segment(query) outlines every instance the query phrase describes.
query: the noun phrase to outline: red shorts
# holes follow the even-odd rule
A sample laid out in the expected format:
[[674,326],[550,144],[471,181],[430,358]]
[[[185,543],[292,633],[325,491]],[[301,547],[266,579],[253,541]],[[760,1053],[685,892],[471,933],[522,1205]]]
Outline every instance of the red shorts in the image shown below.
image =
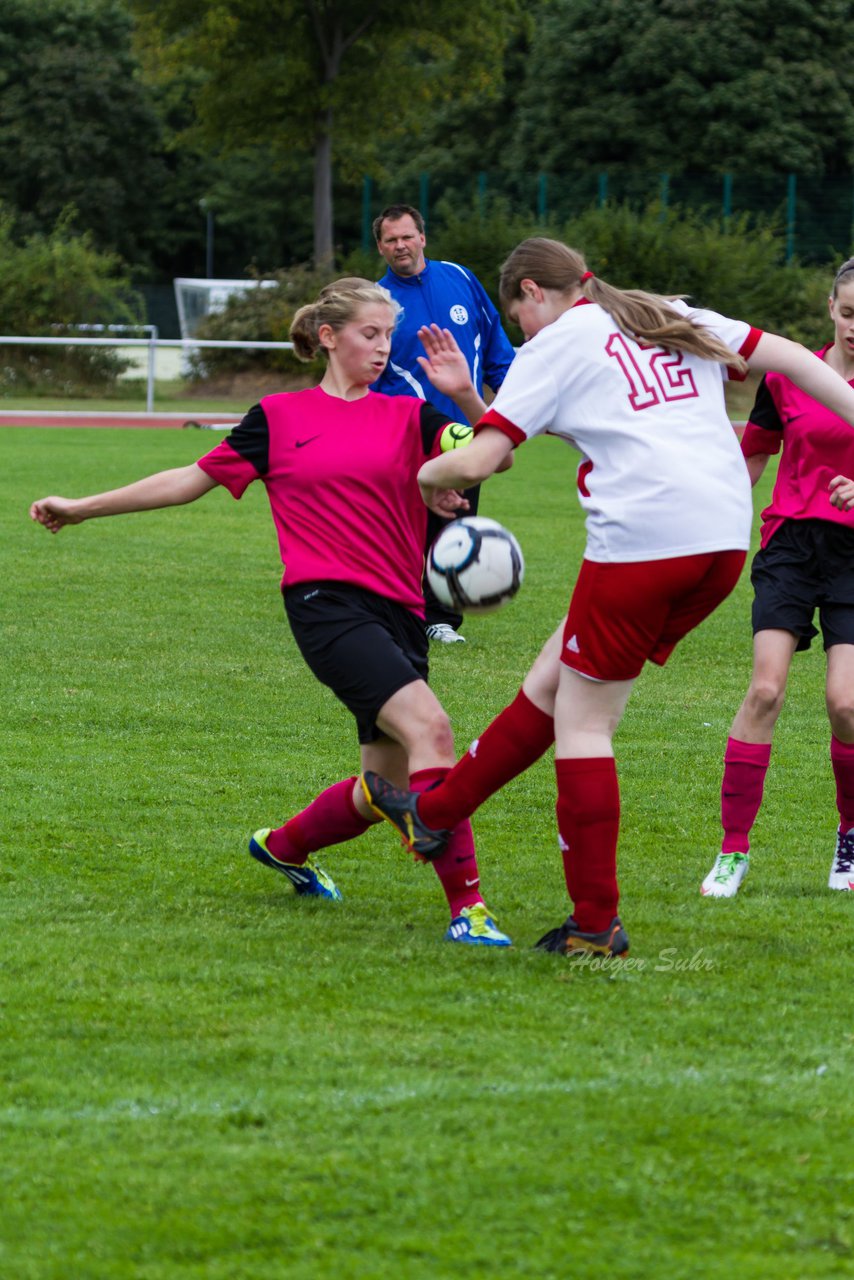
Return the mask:
[[735,587],[746,558],[746,552],[731,550],[652,561],[625,563],[601,563],[584,560],[572,596],[563,636],[562,662],[579,673],[599,680],[629,680],[638,676],[647,660],[663,665],[679,641],[714,610]]

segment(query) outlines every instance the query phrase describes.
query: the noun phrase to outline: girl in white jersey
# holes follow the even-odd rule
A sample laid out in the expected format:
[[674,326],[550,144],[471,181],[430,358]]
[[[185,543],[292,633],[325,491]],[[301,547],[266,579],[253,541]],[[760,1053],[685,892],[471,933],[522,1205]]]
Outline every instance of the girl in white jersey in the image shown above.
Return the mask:
[[519,325],[527,339],[494,402],[478,424],[471,448],[427,462],[418,476],[426,501],[443,485],[466,486],[484,480],[503,465],[515,446],[542,432],[561,436],[581,452],[577,490],[587,514],[587,547],[566,619],[546,643],[513,703],[502,712],[439,787],[419,799],[370,774],[363,778],[366,795],[377,811],[407,835],[412,848],[427,856],[443,847],[444,831],[533,762],[556,740],[558,838],[573,912],[564,924],[546,934],[536,946],[549,951],[623,954],[630,945],[617,912],[616,850],[619,825],[619,791],[611,741],[645,661],[664,663],[680,639],[712,611],[733,589],[745,559],[751,524],[750,484],[723,400],[723,380],[752,368],[778,369],[854,424],[854,391],[798,344],[708,311],[690,310],[683,302],[637,291],[621,291],[592,275],[579,253],[555,241],[535,237],[517,247],[502,267],[500,290],[505,313]]
[[[440,781],[455,760],[449,719],[427,683],[428,665],[421,580],[426,514],[417,486],[417,470],[439,445],[448,417],[420,399],[380,395],[368,389],[385,367],[399,307],[384,288],[365,280],[348,278],[325,287],[316,302],[298,311],[291,330],[296,352],[303,360],[325,354],[328,366],[318,388],[268,397],[252,409],[225,441],[196,463],[157,474],[117,490],[80,499],[50,496],[32,503],[31,516],[52,532],[87,519],[193,502],[221,483],[237,499],[258,478],[266,485],[285,568],[282,588],[292,632],[310,668],[345,704],[356,718],[362,767],[376,768],[419,790]],[[316,850],[356,838],[377,821],[354,776],[331,785],[282,827],[255,831],[248,848],[253,857],[286,876],[298,894],[340,899],[336,885],[309,857]],[[511,945],[483,903],[470,823],[458,823],[443,857],[434,864],[451,909],[448,941],[500,947]],[[429,334],[432,354],[421,363],[434,384],[475,418],[485,407],[472,384],[465,359],[448,333],[437,328]],[[467,504],[455,493],[445,491],[432,506],[437,513],[449,515]]]

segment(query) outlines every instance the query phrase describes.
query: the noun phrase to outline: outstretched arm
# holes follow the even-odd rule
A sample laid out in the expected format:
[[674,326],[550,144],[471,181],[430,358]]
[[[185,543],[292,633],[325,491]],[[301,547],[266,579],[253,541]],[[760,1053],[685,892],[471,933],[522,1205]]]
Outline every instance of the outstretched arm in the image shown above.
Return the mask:
[[854,389],[824,361],[819,359],[806,348],[777,334],[763,333],[754,351],[748,358],[748,365],[752,368],[767,371],[773,370],[784,374],[802,390],[854,426]]
[[199,498],[216,486],[216,482],[194,463],[187,466],[160,472],[118,489],[78,499],[50,496],[32,502],[30,516],[54,534],[68,524],[78,524],[88,519],[186,504]]
[[466,359],[450,331],[435,324],[420,328],[418,334],[427,355],[417,358],[420,366],[436,389],[453,401],[462,411],[469,423],[475,423],[486,410],[486,405],[474,386]]
[[493,427],[484,427],[469,444],[428,460],[419,470],[418,480],[425,503],[430,507],[436,490],[447,489],[465,489],[481,483],[497,471],[506,470],[512,462],[513,443],[503,432]]

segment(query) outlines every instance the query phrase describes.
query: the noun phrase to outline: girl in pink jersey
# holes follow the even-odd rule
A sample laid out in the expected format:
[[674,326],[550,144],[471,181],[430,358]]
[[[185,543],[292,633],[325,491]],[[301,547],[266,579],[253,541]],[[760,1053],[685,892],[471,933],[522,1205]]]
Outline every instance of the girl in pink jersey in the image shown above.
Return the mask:
[[[723,833],[722,850],[700,888],[709,897],[734,897],[749,868],[749,835],[760,808],[775,725],[782,709],[793,654],[807,650],[817,633],[812,619],[817,608],[826,658],[826,706],[831,728],[830,755],[835,780],[839,821],[829,889],[854,890],[854,651],[854,513],[841,500],[834,506],[829,484],[840,490],[840,470],[854,475],[854,438],[847,423],[780,373],[769,373],[761,382],[741,444],[753,485],[763,473],[771,455],[782,451],[771,502],[762,514],[761,546],[752,564],[754,649],[751,683],[731,728],[726,746],[721,805]],[[828,303],[835,339],[814,354],[849,383],[854,381],[854,262],[851,258],[837,271]]]
[[747,552],[751,521],[749,481],[723,401],[723,379],[753,368],[778,368],[854,424],[854,393],[837,374],[798,345],[713,313],[691,310],[682,302],[636,291],[621,291],[593,276],[580,254],[555,241],[536,238],[519,245],[501,269],[501,299],[507,316],[519,324],[527,340],[468,449],[427,462],[418,476],[427,501],[443,485],[463,487],[487,479],[524,440],[545,432],[563,437],[581,452],[578,492],[587,514],[587,548],[566,619],[546,643],[513,703],[503,711],[438,787],[422,797],[401,791],[372,774],[363,777],[365,792],[374,807],[406,835],[412,848],[426,856],[443,847],[444,832],[556,743],[558,839],[573,912],[564,924],[544,935],[538,947],[568,955],[581,950],[616,956],[629,949],[617,908],[616,850],[619,825],[619,792],[611,742],[635,681],[647,659],[662,665],[680,639],[714,609],[734,587]]
[[[455,760],[449,719],[427,682],[428,665],[421,578],[427,512],[416,484],[419,467],[436,451],[448,417],[421,399],[383,396],[368,389],[384,370],[399,307],[383,287],[354,277],[334,282],[295,316],[291,332],[296,354],[307,361],[322,351],[328,363],[320,384],[310,390],[267,397],[254,407],[223,443],[192,465],[162,472],[117,490],[80,499],[50,496],[32,503],[31,516],[51,531],[92,518],[193,502],[221,483],[238,499],[253,480],[261,479],[267,490],[285,568],[282,588],[292,632],[312,672],[343,701],[356,718],[362,768],[376,769],[419,791],[441,780]],[[314,851],[358,837],[377,821],[355,776],[334,783],[280,828],[256,830],[248,847],[254,858],[285,875],[299,894],[336,900],[342,897],[330,877],[310,860]],[[483,902],[470,822],[457,823],[442,857],[433,863],[452,911],[447,940],[485,946],[510,946]],[[485,407],[471,382],[466,363],[448,332],[435,329],[425,334],[431,346],[421,365],[436,386],[476,418]],[[440,492],[432,509],[447,516],[466,505],[456,492]]]

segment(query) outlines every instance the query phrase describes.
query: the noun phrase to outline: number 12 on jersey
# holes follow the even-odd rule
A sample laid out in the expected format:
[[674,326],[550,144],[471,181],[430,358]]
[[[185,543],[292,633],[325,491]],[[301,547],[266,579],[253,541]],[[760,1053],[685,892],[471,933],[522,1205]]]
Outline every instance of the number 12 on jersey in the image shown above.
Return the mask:
[[664,402],[682,400],[694,397],[698,394],[691,370],[683,365],[683,353],[631,342],[621,333],[611,334],[606,345],[606,354],[616,360],[629,385],[629,401],[634,410],[639,411]]

